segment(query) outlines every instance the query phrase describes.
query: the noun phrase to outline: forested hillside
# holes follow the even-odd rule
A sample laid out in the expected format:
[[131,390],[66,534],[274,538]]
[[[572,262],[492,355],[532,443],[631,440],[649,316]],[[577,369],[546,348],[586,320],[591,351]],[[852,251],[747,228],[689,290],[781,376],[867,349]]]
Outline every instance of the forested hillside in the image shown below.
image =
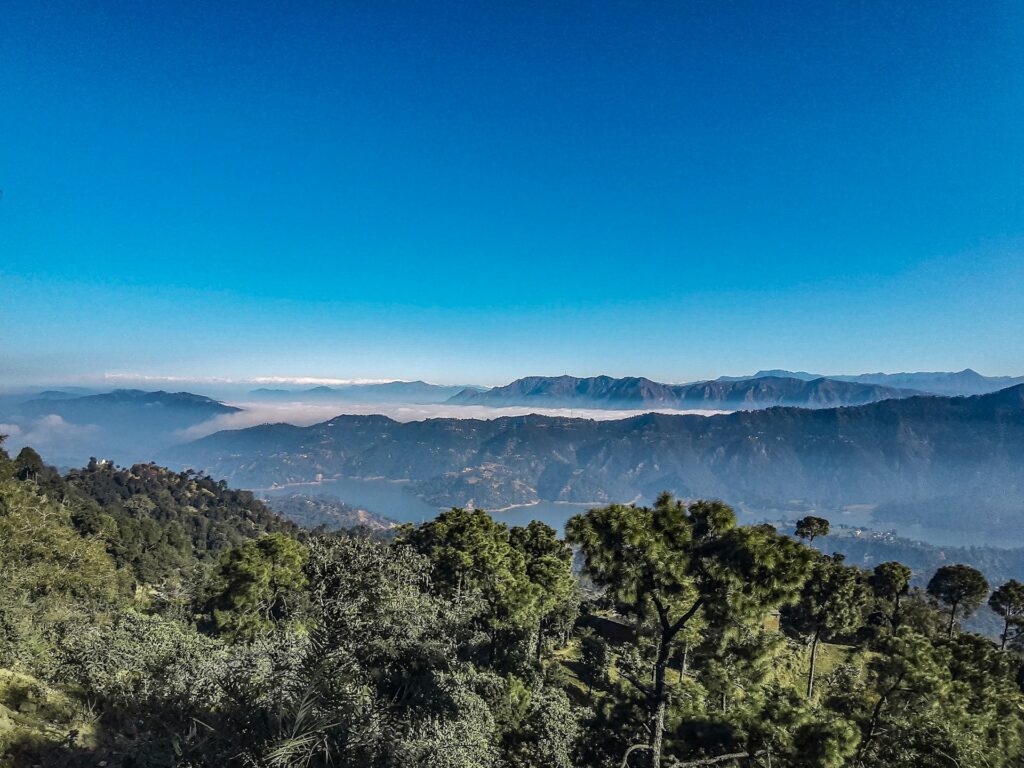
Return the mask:
[[714,497],[751,510],[778,512],[794,504],[838,511],[849,505],[877,505],[881,520],[903,520],[955,530],[975,529],[977,499],[985,499],[986,531],[1021,541],[1024,511],[1024,384],[990,394],[972,397],[915,397],[846,408],[822,409],[779,408],[713,416],[650,414],[614,421],[526,416],[490,420],[442,419],[400,423],[383,416],[342,416],[306,428],[280,424],[214,434],[168,453],[167,459],[181,466],[194,466],[248,488],[312,479],[316,476],[376,477],[410,481],[409,488],[434,504],[497,508],[541,500],[591,503],[654,497],[664,489],[689,498]]
[[363,508],[356,507],[326,495],[299,493],[289,493],[263,497],[264,503],[279,514],[305,528],[312,529],[323,528],[329,532],[341,529],[364,528],[375,531],[386,531],[391,529],[397,524],[385,517]]
[[103,540],[118,566],[126,567],[138,581],[154,583],[195,562],[213,560],[224,550],[265,533],[297,530],[295,526],[270,510],[249,492],[229,489],[225,483],[195,472],[176,473],[152,464],[141,464],[126,468],[92,460],[86,468],[70,471],[64,478],[45,464],[32,448],[24,448],[15,461],[18,477],[30,481],[70,512],[72,522],[81,534]]
[[[864,570],[812,548],[830,533],[828,520],[806,516],[789,537],[768,526],[739,526],[731,509],[718,501],[681,502],[663,494],[652,507],[609,505],[572,518],[564,541],[541,522],[508,529],[480,510],[453,509],[388,541],[347,533],[311,534],[283,521],[250,496],[204,476],[145,465],[125,469],[97,463],[61,476],[27,449],[12,460],[0,448],[0,766],[166,766],[536,768],[727,766],[819,767],[1017,766],[1024,758],[1024,698],[1020,686],[1024,584],[988,584],[981,572],[955,563],[925,575],[925,590],[910,586],[911,569],[892,561]],[[1001,618],[998,638],[970,634],[959,627],[984,602]]]

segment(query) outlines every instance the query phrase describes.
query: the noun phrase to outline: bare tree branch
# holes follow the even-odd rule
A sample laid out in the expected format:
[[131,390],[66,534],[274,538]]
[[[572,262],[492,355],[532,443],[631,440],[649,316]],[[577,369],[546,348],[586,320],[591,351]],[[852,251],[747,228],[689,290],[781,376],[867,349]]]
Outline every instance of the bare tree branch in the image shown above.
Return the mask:
[[650,750],[650,745],[639,743],[630,746],[626,751],[623,758],[620,768],[628,768],[628,764],[629,758],[632,752],[639,749]]

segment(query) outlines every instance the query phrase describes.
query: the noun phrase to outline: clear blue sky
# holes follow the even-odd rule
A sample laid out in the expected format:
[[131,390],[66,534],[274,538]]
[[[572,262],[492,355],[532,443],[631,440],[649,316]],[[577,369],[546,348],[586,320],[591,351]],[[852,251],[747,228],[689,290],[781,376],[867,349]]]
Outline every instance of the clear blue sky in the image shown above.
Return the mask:
[[195,376],[321,375],[496,383],[529,373],[638,374],[672,382],[778,366],[833,372],[975,367],[985,373],[1024,373],[1024,4],[1017,2],[466,2],[8,2],[0,22],[0,383],[118,372]]

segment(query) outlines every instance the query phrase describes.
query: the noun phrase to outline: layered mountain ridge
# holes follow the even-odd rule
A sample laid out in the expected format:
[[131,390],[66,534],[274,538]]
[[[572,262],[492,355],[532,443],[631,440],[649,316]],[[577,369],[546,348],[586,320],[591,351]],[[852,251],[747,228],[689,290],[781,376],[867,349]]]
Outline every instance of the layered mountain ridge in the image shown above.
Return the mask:
[[867,384],[914,390],[922,393],[953,396],[985,394],[1019,384],[1024,383],[1024,376],[985,376],[968,368],[958,372],[871,373],[850,375],[840,374],[821,375],[800,371],[796,372],[778,369],[759,371],[751,376],[719,377],[718,381],[740,381],[773,377],[796,378],[808,381],[823,378],[839,381]]
[[444,402],[453,396],[465,390],[478,391],[482,388],[453,385],[440,385],[417,380],[328,386],[322,385],[304,389],[260,388],[250,391],[249,395],[259,400],[298,401],[327,401],[390,402],[420,404],[434,404]]
[[607,376],[580,378],[565,375],[553,377],[534,376],[518,379],[507,385],[484,391],[464,390],[448,400],[448,404],[489,406],[493,407],[530,406],[554,408],[577,407],[632,409],[650,407],[681,409],[712,409],[763,408],[782,405],[816,408],[864,404],[881,400],[913,396],[919,392],[872,384],[839,381],[822,377],[811,379],[777,376],[754,377],[734,380],[718,380],[676,385],[659,383],[643,377],[614,378]]
[[900,510],[903,515],[942,513],[948,526],[977,513],[980,498],[991,522],[1003,525],[1024,517],[1024,385],[986,395],[954,398],[917,396],[852,407],[812,409],[775,407],[713,416],[650,414],[609,421],[538,416],[503,417],[491,420],[441,419],[402,423],[383,416],[342,416],[306,428],[280,424],[218,433],[170,451],[164,458],[174,463],[199,468],[247,488],[311,480],[319,473],[327,477],[375,477],[408,482],[411,489],[439,506],[471,503],[492,508],[541,500],[585,502],[624,501],[669,490],[686,497],[716,497],[750,509],[776,510],[796,503],[834,509],[858,504]]

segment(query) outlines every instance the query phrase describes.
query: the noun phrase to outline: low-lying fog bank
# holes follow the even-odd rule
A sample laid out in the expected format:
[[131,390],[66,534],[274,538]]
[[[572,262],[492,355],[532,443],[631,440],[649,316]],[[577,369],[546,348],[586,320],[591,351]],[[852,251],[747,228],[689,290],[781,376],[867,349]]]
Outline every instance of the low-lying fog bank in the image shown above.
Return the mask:
[[629,410],[514,407],[432,404],[335,402],[327,403],[292,402],[280,403],[253,402],[228,402],[242,411],[222,415],[178,432],[182,441],[194,440],[221,430],[239,429],[270,423],[286,423],[298,426],[308,426],[325,421],[340,415],[363,415],[380,414],[401,422],[419,421],[434,418],[483,419],[487,420],[531,414],[600,420],[620,420],[646,413],[686,414],[708,416],[733,412],[724,410],[652,408]]

